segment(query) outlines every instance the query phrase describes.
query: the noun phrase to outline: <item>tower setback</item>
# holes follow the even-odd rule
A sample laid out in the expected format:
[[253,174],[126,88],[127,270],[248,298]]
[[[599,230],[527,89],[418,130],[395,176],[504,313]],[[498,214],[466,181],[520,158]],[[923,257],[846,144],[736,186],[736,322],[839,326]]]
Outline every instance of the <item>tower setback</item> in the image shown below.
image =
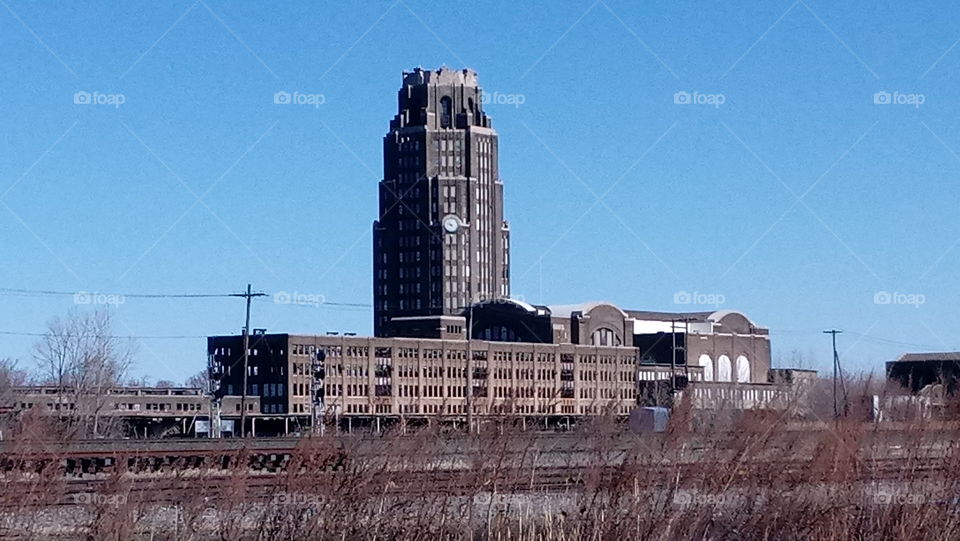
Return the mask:
[[482,92],[475,72],[467,69],[426,71],[418,68],[403,74],[397,112],[384,139],[384,171],[379,187],[379,219],[373,223],[374,331],[377,336],[404,336],[410,328],[440,328],[445,316],[460,316],[472,302],[509,297],[509,227],[503,216],[503,187],[498,170],[498,137],[482,107]]

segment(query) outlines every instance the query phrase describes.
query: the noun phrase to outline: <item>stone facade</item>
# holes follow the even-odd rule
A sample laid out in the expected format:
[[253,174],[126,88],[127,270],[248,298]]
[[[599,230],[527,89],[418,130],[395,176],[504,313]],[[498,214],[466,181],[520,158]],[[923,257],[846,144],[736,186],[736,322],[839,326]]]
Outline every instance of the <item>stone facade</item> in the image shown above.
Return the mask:
[[[533,417],[578,416],[607,413],[625,417],[637,403],[637,380],[669,380],[671,366],[639,364],[636,348],[508,342],[274,334],[262,336],[262,342],[252,341],[249,359],[248,392],[256,395],[259,406],[272,408],[259,413],[309,417],[312,405],[310,365],[320,350],[324,353],[323,403],[326,415],[362,417],[400,417],[465,416],[467,409],[467,386],[472,384],[474,413],[483,416],[507,414]],[[216,362],[225,367],[223,383],[235,394],[242,379],[241,336],[210,337],[207,347]],[[283,374],[281,387],[264,388],[266,374]],[[689,373],[694,380],[702,378],[702,368],[677,369],[677,374]],[[283,404],[279,411],[266,404]]]

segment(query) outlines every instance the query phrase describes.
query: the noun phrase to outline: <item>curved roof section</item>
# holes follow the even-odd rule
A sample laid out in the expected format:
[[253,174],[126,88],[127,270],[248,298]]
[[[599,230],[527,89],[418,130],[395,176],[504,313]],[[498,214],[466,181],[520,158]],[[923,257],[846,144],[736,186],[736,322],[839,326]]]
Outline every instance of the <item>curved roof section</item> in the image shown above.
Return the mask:
[[666,321],[668,322],[673,320],[688,319],[692,321],[707,321],[714,312],[666,312],[648,311],[628,310],[627,314],[634,319],[648,321]]
[[752,327],[759,329],[765,328],[755,324],[747,315],[740,311],[736,310],[693,311],[687,312],[668,312],[633,310],[624,310],[608,301],[593,301],[578,304],[556,305],[550,305],[549,309],[554,317],[571,317],[573,313],[578,312],[585,314],[600,306],[609,306],[619,311],[626,318],[630,318],[639,321],[650,321],[661,322],[682,321],[707,323],[707,322],[720,324],[726,316],[736,315],[741,317]]
[[473,305],[475,307],[500,304],[509,304],[520,308],[531,313],[538,313],[538,308],[528,303],[516,299],[506,298],[501,298],[497,299],[490,299],[478,302]]
[[720,310],[713,312],[709,315],[709,319],[714,321],[718,321],[722,319],[728,315],[735,314],[739,315],[743,317],[749,321],[749,319],[746,315],[741,312],[734,310]]
[[585,314],[600,306],[609,306],[617,310],[622,313],[624,317],[628,317],[627,312],[608,301],[593,301],[578,304],[558,305],[549,306],[552,315],[558,317],[571,317],[574,312],[580,312]]

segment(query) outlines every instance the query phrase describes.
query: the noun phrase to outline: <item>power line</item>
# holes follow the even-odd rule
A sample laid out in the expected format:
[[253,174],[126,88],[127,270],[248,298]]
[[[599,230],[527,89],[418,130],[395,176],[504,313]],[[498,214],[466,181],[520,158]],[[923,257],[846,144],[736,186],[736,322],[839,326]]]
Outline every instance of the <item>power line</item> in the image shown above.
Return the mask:
[[[109,335],[104,338],[119,339],[191,339],[208,338],[208,335]],[[46,333],[30,332],[0,331],[0,335],[11,336],[38,337],[43,337],[49,335]],[[68,337],[80,336],[78,335],[64,335]]]
[[70,296],[85,295],[108,296],[136,298],[224,298],[236,296],[232,294],[153,294],[131,293],[110,293],[79,291],[69,292],[64,291],[42,290],[35,290],[12,288],[0,288],[0,294],[9,294],[27,296],[35,295],[38,296]]
[[[853,334],[865,340],[877,342],[889,345],[927,349],[931,350],[956,349],[960,349],[956,346],[936,345],[915,343],[892,340],[885,338],[870,335],[863,333],[848,330],[847,333]],[[805,330],[769,329],[771,334],[821,334],[823,331]]]
[[[73,291],[39,290],[16,288],[0,288],[0,295],[11,296],[40,297],[44,296],[95,297],[133,298],[142,299],[189,299],[212,298],[225,298],[238,297],[237,293],[193,293],[171,294],[127,293],[113,293],[90,291]],[[274,302],[275,304],[308,307],[319,307],[358,308],[367,309],[372,308],[372,304],[366,303],[332,302],[321,300],[314,302],[300,302],[294,298],[286,302]]]
[[310,309],[327,307],[331,308],[346,309],[353,311],[367,311],[373,308],[371,304],[358,303],[320,302],[303,302],[295,301],[285,302],[280,302],[273,300],[261,298],[262,299],[253,299],[257,302],[264,303],[264,302],[278,305],[302,308],[310,308]]
[[920,348],[934,350],[951,349],[947,346],[942,345],[936,346],[928,344],[923,344],[904,342],[896,341],[855,332],[856,331],[847,331],[866,339],[892,345]]

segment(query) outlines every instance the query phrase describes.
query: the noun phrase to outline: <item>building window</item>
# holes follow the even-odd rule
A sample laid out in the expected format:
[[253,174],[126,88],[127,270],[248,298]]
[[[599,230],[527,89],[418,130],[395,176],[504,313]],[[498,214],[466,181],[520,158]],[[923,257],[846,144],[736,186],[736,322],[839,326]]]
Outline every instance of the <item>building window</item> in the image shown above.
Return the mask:
[[451,128],[451,117],[452,101],[449,96],[445,96],[440,100],[441,110],[441,128]]
[[600,328],[593,332],[591,338],[591,345],[604,346],[621,346],[621,340],[612,329],[606,328]]

